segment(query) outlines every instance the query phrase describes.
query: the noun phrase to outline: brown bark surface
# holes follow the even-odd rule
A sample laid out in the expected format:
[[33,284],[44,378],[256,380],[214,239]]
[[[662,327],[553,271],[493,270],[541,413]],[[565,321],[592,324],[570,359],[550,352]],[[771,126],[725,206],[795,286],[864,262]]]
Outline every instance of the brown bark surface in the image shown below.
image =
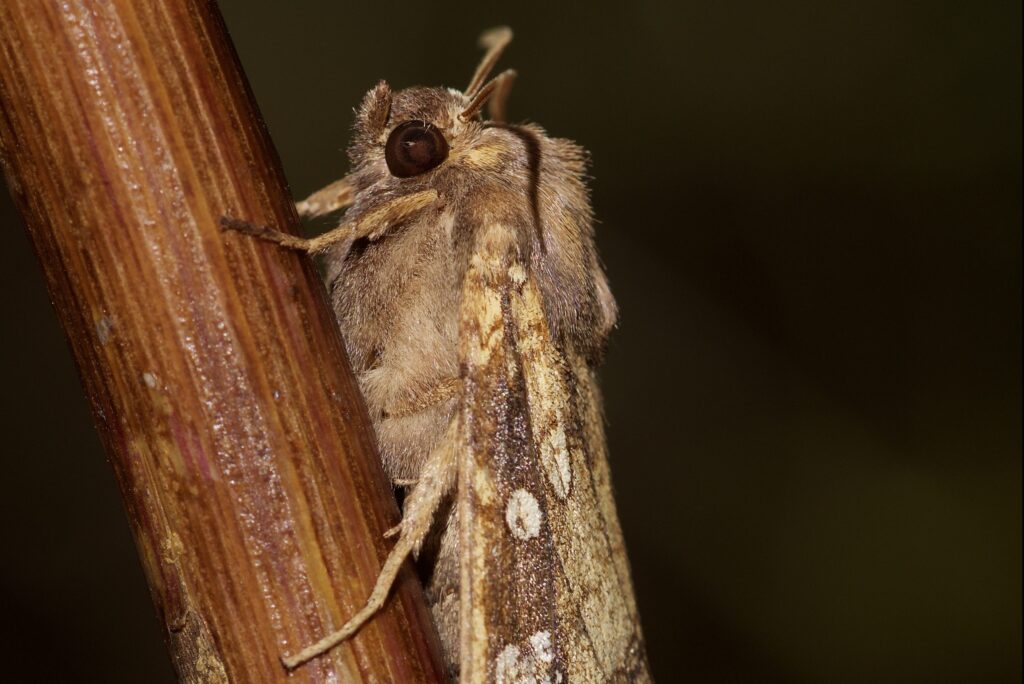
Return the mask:
[[408,565],[386,609],[351,641],[289,675],[278,661],[344,623],[367,599],[388,548],[381,534],[399,519],[393,497],[376,460],[372,432],[316,271],[308,259],[239,235],[220,233],[217,219],[226,214],[293,231],[297,221],[279,164],[214,3],[201,0],[6,0],[0,4],[0,152],[8,185],[26,220],[124,497],[127,512],[176,669],[183,681],[441,681],[439,649],[419,588]]

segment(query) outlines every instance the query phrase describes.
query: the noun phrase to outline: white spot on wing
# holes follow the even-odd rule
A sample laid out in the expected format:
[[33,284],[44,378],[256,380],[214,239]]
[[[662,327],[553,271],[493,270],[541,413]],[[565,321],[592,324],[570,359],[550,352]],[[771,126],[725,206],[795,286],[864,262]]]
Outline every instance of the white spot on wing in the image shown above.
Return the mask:
[[554,656],[551,646],[551,639],[550,632],[546,631],[541,631],[532,635],[529,639],[532,648],[538,660],[544,663],[549,663],[553,660]]
[[551,642],[551,634],[547,631],[539,631],[529,637],[530,650],[525,651],[515,644],[507,644],[495,660],[495,684],[557,684],[563,681],[563,674],[559,671],[551,672],[554,654]]
[[495,663],[495,680],[497,684],[517,684],[522,681],[520,670],[520,650],[515,644],[508,644],[497,657]]
[[524,489],[517,489],[510,496],[507,504],[505,518],[508,526],[514,537],[521,540],[527,540],[535,537],[539,534],[542,516],[539,504],[535,497]]

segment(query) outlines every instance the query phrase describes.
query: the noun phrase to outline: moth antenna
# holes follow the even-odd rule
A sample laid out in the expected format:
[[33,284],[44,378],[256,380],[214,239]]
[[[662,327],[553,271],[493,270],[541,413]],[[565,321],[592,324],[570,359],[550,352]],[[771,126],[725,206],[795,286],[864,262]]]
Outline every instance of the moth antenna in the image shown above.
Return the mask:
[[488,104],[488,114],[491,120],[503,123],[507,121],[506,114],[506,105],[513,85],[517,77],[517,72],[511,69],[508,69],[496,78],[497,84],[494,92]]
[[506,47],[512,40],[513,34],[510,28],[502,26],[492,29],[483,33],[478,41],[481,48],[488,49],[477,68],[469,84],[464,93],[467,97],[474,98],[481,89],[487,77],[490,73]]
[[496,121],[504,121],[504,109],[512,83],[516,76],[516,71],[509,69],[498,75],[481,88],[469,105],[458,116],[462,122],[470,121],[488,101],[498,100],[497,104],[492,104],[490,112]]

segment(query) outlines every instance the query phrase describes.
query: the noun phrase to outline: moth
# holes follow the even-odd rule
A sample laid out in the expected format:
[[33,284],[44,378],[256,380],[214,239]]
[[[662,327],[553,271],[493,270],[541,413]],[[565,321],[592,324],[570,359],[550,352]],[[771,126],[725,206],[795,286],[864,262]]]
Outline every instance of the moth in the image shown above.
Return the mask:
[[352,636],[382,606],[403,561],[416,554],[452,677],[463,682],[641,682],[650,680],[624,543],[612,495],[596,369],[618,312],[594,246],[592,213],[585,181],[586,153],[573,142],[549,137],[539,126],[507,124],[503,110],[516,72],[509,70],[487,80],[512,35],[506,27],[486,32],[480,42],[486,53],[465,90],[419,87],[395,91],[382,81],[359,104],[349,153],[352,173],[296,205],[301,216],[321,216],[346,208],[339,227],[317,238],[305,239],[228,218],[224,226],[324,258],[333,308],[376,431],[385,470],[395,483],[408,486],[401,523],[387,534],[397,538],[366,605],[335,633],[283,659],[288,668],[296,667]]

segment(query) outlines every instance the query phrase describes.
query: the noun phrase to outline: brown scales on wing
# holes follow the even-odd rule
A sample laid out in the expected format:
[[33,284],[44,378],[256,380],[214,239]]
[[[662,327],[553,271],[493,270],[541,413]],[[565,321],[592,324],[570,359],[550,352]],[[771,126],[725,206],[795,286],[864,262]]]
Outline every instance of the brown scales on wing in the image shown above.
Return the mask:
[[460,458],[459,492],[462,520],[462,609],[462,657],[464,681],[546,681],[603,682],[629,676],[633,682],[647,677],[628,568],[615,557],[623,553],[621,534],[611,501],[600,423],[600,409],[587,360],[552,337],[539,289],[516,255],[515,230],[494,223],[482,231],[464,287],[460,334],[465,394],[463,411],[468,447]]
[[[545,485],[529,419],[529,400],[516,346],[517,331],[510,304],[520,286],[509,278],[500,245],[497,254],[488,253],[495,246],[485,233],[464,284],[460,336],[464,381],[463,410],[466,439],[459,466],[459,491],[461,534],[461,648],[463,681],[515,681],[524,677],[566,671],[557,616],[556,553],[548,515],[541,504]],[[531,648],[530,636],[547,634],[543,662]],[[507,238],[511,232],[496,226],[489,231]]]

